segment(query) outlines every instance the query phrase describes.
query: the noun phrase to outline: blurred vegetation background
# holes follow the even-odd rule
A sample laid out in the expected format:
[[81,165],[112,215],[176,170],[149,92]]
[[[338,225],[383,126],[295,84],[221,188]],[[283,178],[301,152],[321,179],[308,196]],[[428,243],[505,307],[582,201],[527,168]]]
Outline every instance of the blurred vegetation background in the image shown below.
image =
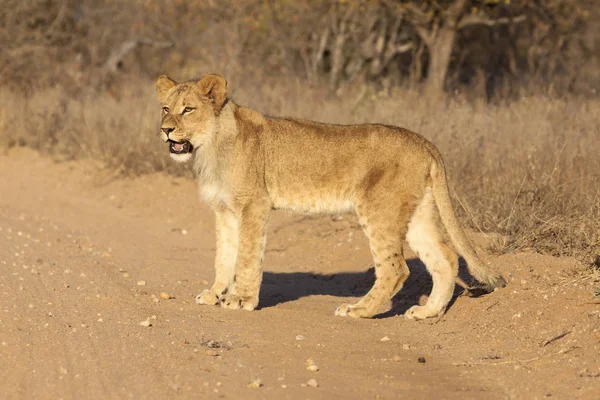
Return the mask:
[[131,175],[161,171],[190,175],[190,171],[170,162],[167,151],[157,138],[159,111],[154,92],[155,77],[165,73],[177,80],[187,80],[212,71],[226,76],[233,100],[263,112],[338,123],[380,122],[402,126],[423,134],[438,146],[447,160],[456,210],[463,223],[478,231],[498,233],[492,250],[503,252],[530,250],[553,254],[575,256],[600,277],[600,68],[600,2],[596,0],[448,0],[426,1],[380,0],[201,0],[0,0],[0,136],[3,147],[30,146],[59,159],[90,158],[119,174]]
[[156,76],[167,71],[184,77],[193,76],[211,66],[226,74],[238,73],[248,78],[282,76],[300,77],[315,86],[327,86],[332,92],[346,85],[369,82],[385,88],[401,85],[422,85],[433,92],[472,90],[477,95],[489,98],[500,95],[552,91],[590,94],[600,90],[600,3],[595,0],[449,0],[427,1],[377,0],[214,0],[194,1],[172,0],[3,0],[0,12],[0,55],[4,61],[0,74],[2,84],[30,90],[41,86],[61,84],[73,91],[90,85],[105,89],[122,79]]

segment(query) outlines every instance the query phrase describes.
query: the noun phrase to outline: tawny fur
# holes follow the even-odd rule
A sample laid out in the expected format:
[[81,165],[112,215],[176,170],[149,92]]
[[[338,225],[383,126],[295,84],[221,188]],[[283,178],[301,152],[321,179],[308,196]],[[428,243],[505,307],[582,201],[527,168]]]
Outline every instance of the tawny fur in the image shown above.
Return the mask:
[[[375,264],[376,280],[371,290],[355,304],[344,304],[337,308],[336,315],[368,318],[379,312],[384,304],[401,289],[409,273],[402,251],[405,239],[424,262],[433,279],[433,290],[426,305],[413,307],[404,314],[408,318],[424,318],[441,315],[451,298],[458,269],[457,256],[443,241],[438,224],[438,213],[455,247],[466,260],[472,275],[490,289],[504,285],[504,280],[480,261],[457,222],[451,205],[442,158],[437,149],[420,135],[399,127],[372,124],[356,125],[332,125],[297,119],[268,117],[248,108],[241,107],[227,99],[226,80],[213,73],[198,80],[178,84],[164,75],[157,80],[157,95],[163,107],[161,134],[164,141],[190,142],[194,149],[194,168],[199,180],[201,195],[216,213],[217,234],[216,277],[214,285],[196,297],[198,304],[218,304],[227,308],[252,310],[258,307],[267,221],[271,209],[286,209],[305,213],[355,211],[369,241]],[[172,155],[177,161],[188,161],[192,154]]]

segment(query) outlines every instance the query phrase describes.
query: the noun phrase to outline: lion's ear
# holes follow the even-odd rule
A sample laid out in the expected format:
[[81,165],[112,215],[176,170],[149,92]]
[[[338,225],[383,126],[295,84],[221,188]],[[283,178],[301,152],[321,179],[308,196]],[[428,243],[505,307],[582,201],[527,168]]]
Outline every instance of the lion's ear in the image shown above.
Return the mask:
[[176,86],[177,83],[165,75],[161,75],[157,80],[156,84],[157,94],[158,99],[162,104],[166,100],[169,90]]
[[223,76],[216,74],[208,74],[199,80],[197,84],[202,94],[208,101],[214,105],[215,111],[217,114],[221,110],[225,103],[227,97],[227,93],[226,89],[227,83]]

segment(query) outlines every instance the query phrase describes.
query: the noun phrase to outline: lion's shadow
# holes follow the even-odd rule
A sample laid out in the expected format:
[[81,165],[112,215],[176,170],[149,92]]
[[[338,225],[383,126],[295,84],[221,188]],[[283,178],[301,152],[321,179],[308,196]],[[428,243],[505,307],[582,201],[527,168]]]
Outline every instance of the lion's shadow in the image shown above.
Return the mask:
[[[343,297],[361,297],[367,293],[375,281],[374,268],[372,267],[365,271],[357,272],[343,272],[331,274],[320,274],[309,272],[298,272],[282,273],[264,271],[259,308],[266,308],[312,295],[327,295]],[[407,263],[411,273],[403,288],[392,300],[392,307],[387,311],[377,316],[381,318],[404,314],[407,309],[418,303],[421,296],[430,294],[432,286],[432,280],[423,263],[418,259],[408,259]],[[459,277],[468,282],[472,279],[466,270],[464,261],[460,259]],[[453,297],[449,305],[451,307],[456,298],[463,293],[464,289],[456,284]]]

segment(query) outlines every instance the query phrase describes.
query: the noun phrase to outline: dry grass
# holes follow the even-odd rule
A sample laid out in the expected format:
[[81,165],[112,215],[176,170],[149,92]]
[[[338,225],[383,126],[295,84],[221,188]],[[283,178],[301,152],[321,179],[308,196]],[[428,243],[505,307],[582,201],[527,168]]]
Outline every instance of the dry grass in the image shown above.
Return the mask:
[[[286,115],[338,123],[378,122],[403,126],[421,133],[435,143],[445,156],[454,193],[456,210],[464,224],[485,232],[498,232],[506,238],[495,242],[494,251],[505,252],[527,249],[558,255],[574,255],[592,265],[600,258],[600,103],[598,99],[556,98],[541,95],[495,105],[467,101],[459,97],[441,100],[424,99],[417,90],[399,89],[380,94],[370,88],[347,89],[334,98],[317,89],[310,89],[301,81],[282,82],[251,79],[241,76],[229,77],[232,96],[237,102],[274,115]],[[163,144],[157,139],[158,110],[153,83],[143,81],[140,85],[123,88],[119,100],[109,96],[92,93],[73,99],[59,89],[38,92],[28,99],[0,91],[0,137],[7,146],[27,145],[60,158],[89,158],[101,161],[102,165],[130,174],[164,171],[189,175],[189,170],[171,163]]]

